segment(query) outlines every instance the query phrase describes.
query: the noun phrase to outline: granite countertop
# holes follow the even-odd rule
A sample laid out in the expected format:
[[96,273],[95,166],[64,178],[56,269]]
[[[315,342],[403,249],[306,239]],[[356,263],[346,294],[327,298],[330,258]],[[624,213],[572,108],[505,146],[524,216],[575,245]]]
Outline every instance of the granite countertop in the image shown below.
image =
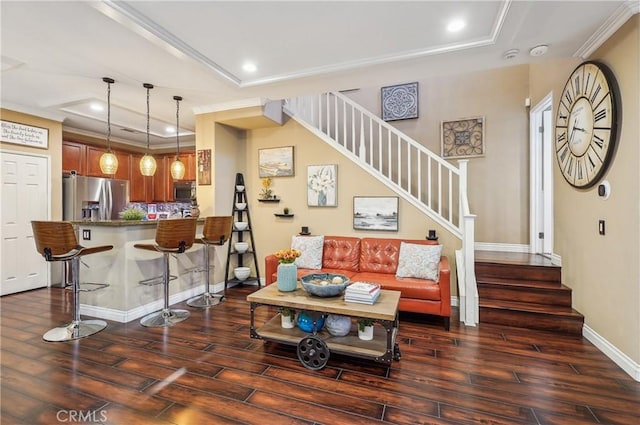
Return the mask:
[[[75,220],[77,221],[70,221],[75,225],[89,226],[110,227],[116,227],[139,226],[154,226],[158,224],[158,220],[117,220],[95,221]],[[197,221],[199,223],[204,223],[204,218],[198,218]]]

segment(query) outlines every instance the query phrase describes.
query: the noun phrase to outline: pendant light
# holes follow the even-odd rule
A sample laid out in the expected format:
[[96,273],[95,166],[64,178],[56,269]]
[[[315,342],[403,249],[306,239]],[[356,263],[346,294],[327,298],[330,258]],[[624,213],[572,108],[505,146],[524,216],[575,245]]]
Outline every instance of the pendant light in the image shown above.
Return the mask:
[[184,177],[185,173],[185,165],[181,161],[179,157],[179,103],[182,99],[182,96],[173,96],[173,98],[176,102],[176,136],[177,150],[176,154],[175,159],[172,163],[170,168],[172,177],[176,180],[180,180]]
[[152,176],[155,174],[157,166],[155,158],[149,153],[150,146],[149,137],[150,137],[149,130],[150,113],[149,102],[149,97],[150,89],[154,88],[153,84],[145,83],[143,85],[147,90],[146,98],[147,110],[147,124],[146,128],[147,144],[146,151],[145,155],[141,158],[140,163],[140,171],[143,176]]
[[104,77],[103,82],[107,83],[107,151],[101,155],[99,162],[100,168],[103,174],[114,175],[118,168],[118,160],[115,154],[111,150],[110,138],[111,138],[110,109],[110,100],[111,84],[115,83],[114,79],[108,77]]

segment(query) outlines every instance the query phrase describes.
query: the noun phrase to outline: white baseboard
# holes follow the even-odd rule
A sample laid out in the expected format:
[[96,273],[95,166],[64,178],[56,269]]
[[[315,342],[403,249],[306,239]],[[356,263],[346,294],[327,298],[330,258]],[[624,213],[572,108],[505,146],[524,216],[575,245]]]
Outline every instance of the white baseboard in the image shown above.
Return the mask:
[[484,242],[476,242],[474,246],[475,250],[482,251],[495,251],[506,252],[529,253],[529,245],[521,244],[492,243]]
[[585,324],[583,327],[583,336],[628,374],[636,381],[640,382],[640,365],[634,361],[597,333]]
[[[127,311],[107,308],[83,304],[80,305],[80,314],[101,319],[114,321],[122,323],[127,323],[142,317],[153,312],[161,310],[164,306],[164,300],[160,299]],[[197,285],[197,286],[169,296],[169,305],[173,305],[199,295],[203,293],[203,285]],[[213,293],[222,293],[224,290],[224,282],[213,284]]]

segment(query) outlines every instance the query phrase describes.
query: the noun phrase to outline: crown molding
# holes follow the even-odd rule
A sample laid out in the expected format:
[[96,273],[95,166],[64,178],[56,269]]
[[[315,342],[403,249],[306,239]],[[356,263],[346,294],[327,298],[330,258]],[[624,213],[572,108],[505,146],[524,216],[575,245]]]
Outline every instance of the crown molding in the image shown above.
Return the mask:
[[640,11],[640,3],[636,0],[629,0],[619,6],[616,10],[573,55],[574,57],[578,57],[584,60],[588,58],[625,23],[634,15]]

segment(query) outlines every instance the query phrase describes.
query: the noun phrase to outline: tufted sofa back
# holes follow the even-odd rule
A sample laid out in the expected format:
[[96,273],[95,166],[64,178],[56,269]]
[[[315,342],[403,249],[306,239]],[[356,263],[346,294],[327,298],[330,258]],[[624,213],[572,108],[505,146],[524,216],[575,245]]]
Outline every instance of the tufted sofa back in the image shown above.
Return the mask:
[[325,236],[323,252],[322,267],[329,269],[338,269],[358,272],[361,247],[361,242],[360,238],[353,237],[331,236]]
[[361,238],[360,266],[360,272],[369,272],[395,274],[397,270],[399,258],[400,247],[401,241],[414,244],[438,244],[434,241],[424,240],[408,240],[377,238]]

